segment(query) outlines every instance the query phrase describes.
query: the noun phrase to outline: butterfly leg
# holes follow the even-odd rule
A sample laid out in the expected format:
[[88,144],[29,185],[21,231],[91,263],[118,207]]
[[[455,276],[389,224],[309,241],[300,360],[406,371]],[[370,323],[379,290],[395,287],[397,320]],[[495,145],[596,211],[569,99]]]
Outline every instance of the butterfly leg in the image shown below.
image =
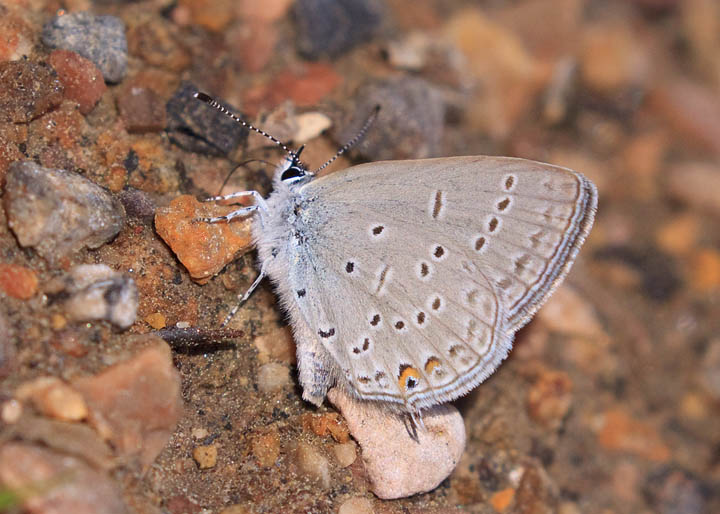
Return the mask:
[[226,316],[224,320],[221,325],[221,327],[225,327],[234,316],[242,305],[250,296],[253,292],[259,285],[262,280],[267,276],[266,267],[264,264],[261,269],[260,273],[252,284],[246,292],[242,296],[238,295],[238,301],[236,304]]
[[268,208],[265,200],[259,192],[252,190],[248,191],[240,191],[226,195],[214,196],[203,199],[203,202],[218,201],[228,200],[231,199],[248,196],[252,196],[256,204],[262,211],[267,212]]
[[231,212],[226,215],[214,217],[207,217],[195,218],[195,221],[200,221],[208,223],[227,222],[235,218],[239,217],[243,217],[248,215],[260,209],[256,204],[251,206],[245,207],[235,210]]

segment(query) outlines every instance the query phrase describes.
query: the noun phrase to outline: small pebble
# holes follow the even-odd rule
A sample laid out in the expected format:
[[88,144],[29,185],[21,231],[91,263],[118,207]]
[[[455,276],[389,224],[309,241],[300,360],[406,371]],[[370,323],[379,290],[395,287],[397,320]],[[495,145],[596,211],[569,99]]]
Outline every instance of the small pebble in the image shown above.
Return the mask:
[[296,132],[292,139],[295,144],[300,145],[304,144],[319,136],[323,132],[332,126],[332,122],[330,118],[324,114],[317,112],[309,112],[298,115],[295,117],[298,127]]
[[10,399],[2,403],[2,406],[0,406],[0,418],[4,423],[8,424],[12,424],[17,422],[20,418],[22,414],[23,410],[22,403],[14,399]]
[[298,45],[301,53],[311,59],[317,59],[321,57],[335,57],[368,40],[375,34],[381,23],[381,6],[377,1],[371,0],[297,0],[294,6],[295,19],[298,27]]
[[156,92],[149,88],[130,84],[126,87],[121,87],[117,99],[117,104],[120,116],[126,129],[130,133],[158,132],[164,129],[166,125],[166,111],[165,106]]
[[490,499],[490,503],[496,512],[502,513],[502,512],[506,511],[512,502],[515,495],[515,490],[512,488],[507,488],[496,492],[492,495]]
[[556,290],[544,306],[538,312],[537,319],[550,329],[561,333],[584,336],[589,338],[600,337],[605,333],[592,305],[571,288],[566,286]]
[[655,426],[645,420],[634,419],[623,409],[618,408],[607,411],[604,415],[603,425],[598,435],[598,439],[601,446],[607,449],[628,453],[655,462],[663,462],[668,460],[671,456],[670,450],[661,437]]
[[295,453],[296,463],[300,474],[307,477],[316,482],[322,487],[326,489],[330,487],[330,475],[329,462],[319,451],[309,444],[304,442],[299,442]]
[[209,223],[195,220],[202,217],[216,216],[230,212],[233,208],[224,206],[222,212],[211,203],[200,203],[192,196],[184,195],[174,199],[168,207],[157,210],[155,217],[155,229],[162,239],[167,243],[194,280],[203,283],[223,269],[225,265],[234,260],[238,255],[251,247],[250,219],[236,219],[229,223]]
[[107,89],[101,72],[91,61],[74,52],[67,50],[54,50],[47,60],[57,73],[60,81],[63,85],[65,98],[78,103],[80,112],[84,114],[91,112]]
[[572,404],[572,382],[569,376],[564,372],[543,370],[528,391],[527,404],[530,416],[545,427],[553,429],[559,429]]
[[[271,361],[278,361],[289,364],[294,364],[296,360],[296,350],[290,327],[284,327],[275,329],[268,333],[256,336],[252,341],[258,352],[258,361],[264,364]],[[228,275],[227,272],[224,276]]]
[[157,330],[164,328],[166,325],[166,318],[162,313],[156,312],[149,315],[145,317],[145,321],[153,328]]
[[215,467],[217,463],[217,454],[218,452],[217,445],[213,444],[212,445],[198,446],[193,449],[193,458],[200,469],[207,469]]
[[328,391],[328,398],[342,413],[354,438],[360,445],[367,474],[372,484],[372,491],[382,499],[402,498],[434,489],[454,470],[465,448],[465,428],[461,415],[452,405],[440,405],[423,411],[423,421],[425,428],[417,427],[417,440],[413,439],[403,418],[371,403],[354,400],[336,387]]
[[6,263],[0,263],[0,289],[6,294],[11,297],[23,300],[27,300],[35,296],[38,290],[38,278],[35,272],[31,269],[22,266]]
[[16,395],[19,400],[30,400],[43,415],[63,421],[79,421],[85,419],[88,414],[88,409],[83,397],[73,388],[56,377],[41,377],[30,382],[22,384],[16,391]]
[[58,15],[44,25],[41,36],[43,43],[52,48],[58,48],[73,51],[90,60],[100,69],[105,80],[112,83],[120,82],[127,73],[127,55],[128,51],[124,24],[118,17],[103,15],[95,15],[85,11]]
[[66,280],[66,286],[65,290],[70,296],[63,304],[65,313],[69,319],[76,321],[107,320],[122,329],[130,327],[135,322],[138,305],[138,292],[137,287],[133,279],[115,271],[103,264],[79,265],[72,268]]
[[122,204],[103,189],[76,173],[57,169],[44,168],[31,161],[19,161],[11,164],[7,177],[4,200],[8,219],[8,224],[15,234],[21,246],[30,246],[51,263],[56,263],[63,257],[84,247],[96,248],[114,238],[123,227],[125,214]]
[[701,162],[676,164],[668,171],[667,180],[667,190],[670,196],[694,208],[720,216],[720,167],[717,163]]
[[[192,96],[201,89],[190,83],[183,83],[175,92],[166,105],[167,117],[167,131],[171,141],[188,151],[220,156],[226,156],[239,146],[247,137],[248,133],[247,129],[224,114]],[[243,114],[229,106],[225,106],[233,113],[243,119]]]
[[251,446],[252,452],[260,466],[268,468],[274,466],[280,455],[280,446],[279,435],[276,429],[272,429],[266,433],[253,437]]
[[338,514],[374,514],[375,512],[371,499],[360,497],[350,498],[342,503],[338,510]]
[[340,444],[340,443],[333,445],[333,452],[339,465],[344,468],[349,466],[355,462],[357,455],[357,445],[354,441],[350,441]]
[[261,366],[258,372],[257,381],[258,389],[264,393],[269,393],[278,391],[291,383],[289,372],[289,370],[285,365],[271,362]]
[[205,428],[196,428],[192,430],[192,437],[197,440],[200,440],[205,438],[209,436],[209,431]]
[[50,66],[25,60],[0,62],[0,122],[27,123],[58,106],[63,101],[63,86],[56,73]]
[[376,106],[380,105],[380,111],[372,128],[355,149],[369,160],[411,159],[429,157],[437,154],[443,133],[445,106],[441,96],[432,86],[420,79],[409,77],[401,77],[372,82],[362,87],[356,95],[353,109],[350,119],[337,125],[343,128],[335,131],[334,138],[338,141],[346,142],[356,135]]

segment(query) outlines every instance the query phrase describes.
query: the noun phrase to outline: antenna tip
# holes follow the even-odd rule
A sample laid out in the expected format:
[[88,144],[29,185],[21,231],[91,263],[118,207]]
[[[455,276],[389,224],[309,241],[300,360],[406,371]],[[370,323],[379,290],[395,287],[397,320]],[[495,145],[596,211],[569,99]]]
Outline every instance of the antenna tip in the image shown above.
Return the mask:
[[376,104],[373,110],[373,113],[376,114],[381,110],[381,106],[378,104]]
[[213,100],[212,99],[209,95],[208,95],[202,92],[198,91],[193,94],[193,97],[207,103]]

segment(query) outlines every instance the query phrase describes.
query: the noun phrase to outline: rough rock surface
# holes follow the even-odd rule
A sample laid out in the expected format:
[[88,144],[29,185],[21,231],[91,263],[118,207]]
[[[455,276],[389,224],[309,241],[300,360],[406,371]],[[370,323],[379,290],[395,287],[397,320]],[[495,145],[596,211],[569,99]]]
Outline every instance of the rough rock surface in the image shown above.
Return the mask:
[[114,238],[123,227],[125,214],[121,203],[103,189],[76,173],[62,170],[45,168],[30,161],[17,161],[10,166],[5,189],[4,202],[9,224],[21,246],[30,246],[53,264],[64,256],[84,247],[96,248]]

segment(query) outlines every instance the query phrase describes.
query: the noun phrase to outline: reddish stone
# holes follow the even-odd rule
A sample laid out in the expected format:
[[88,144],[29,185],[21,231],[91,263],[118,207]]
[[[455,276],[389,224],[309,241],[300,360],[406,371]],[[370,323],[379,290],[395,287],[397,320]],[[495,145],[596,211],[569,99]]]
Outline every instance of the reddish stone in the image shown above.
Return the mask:
[[97,375],[75,380],[73,386],[84,396],[91,411],[90,422],[101,435],[111,440],[119,453],[128,457],[136,457],[144,467],[150,465],[168,441],[182,412],[182,401],[180,389],[180,377],[172,362],[172,355],[167,343],[156,337],[139,338],[133,346],[149,340],[149,345],[130,358],[108,368]]
[[33,47],[33,34],[32,30],[20,17],[13,14],[3,12],[0,6],[0,61],[14,61],[31,54]]
[[164,103],[152,89],[135,86],[130,86],[121,89],[117,101],[120,116],[128,132],[132,133],[155,132],[161,131],[165,128],[166,120],[166,111]]
[[653,461],[660,462],[667,461],[671,456],[669,448],[662,440],[656,429],[649,422],[633,419],[626,411],[619,409],[614,409],[605,413],[605,422],[598,435],[599,444],[608,449],[625,452]]
[[557,371],[543,371],[528,392],[527,403],[529,412],[532,418],[548,428],[559,428],[571,405],[572,399],[572,382],[566,373]]
[[55,69],[64,88],[64,97],[79,104],[80,111],[84,114],[90,113],[107,89],[101,72],[94,63],[74,52],[67,50],[58,49],[51,53],[48,60],[51,66]]
[[288,99],[292,100],[297,106],[314,106],[341,84],[342,79],[329,64],[319,63],[307,63],[300,72],[288,70],[280,72],[269,84],[249,89],[245,95],[244,104],[244,110],[251,116],[255,116],[261,109],[271,109]]
[[255,22],[242,25],[228,35],[228,43],[233,52],[234,57],[246,72],[256,73],[264,69],[274,52],[278,36],[277,28],[268,23]]
[[[194,221],[198,218],[219,215],[218,211],[212,209],[212,204],[198,202],[193,196],[185,195],[174,199],[168,207],[157,211],[155,225],[158,233],[169,246],[187,269],[193,279],[202,283],[217,273],[240,253],[251,246],[250,219],[236,219],[229,223],[210,223]],[[225,214],[231,210],[225,207]]]
[[26,123],[36,118],[60,104],[63,98],[63,87],[55,72],[50,66],[25,60],[0,62],[0,122]]
[[177,27],[158,16],[145,23],[141,24],[130,29],[127,33],[129,52],[140,57],[150,65],[161,67],[176,72],[180,72],[190,64],[190,57],[177,32]]
[[676,79],[672,81],[656,81],[657,87],[649,94],[648,103],[651,110],[661,118],[679,135],[689,143],[701,146],[720,155],[720,100],[716,92],[712,90],[684,79]]
[[38,278],[34,271],[22,266],[5,263],[0,263],[0,288],[8,295],[17,299],[26,300],[33,297],[37,293],[38,287]]

